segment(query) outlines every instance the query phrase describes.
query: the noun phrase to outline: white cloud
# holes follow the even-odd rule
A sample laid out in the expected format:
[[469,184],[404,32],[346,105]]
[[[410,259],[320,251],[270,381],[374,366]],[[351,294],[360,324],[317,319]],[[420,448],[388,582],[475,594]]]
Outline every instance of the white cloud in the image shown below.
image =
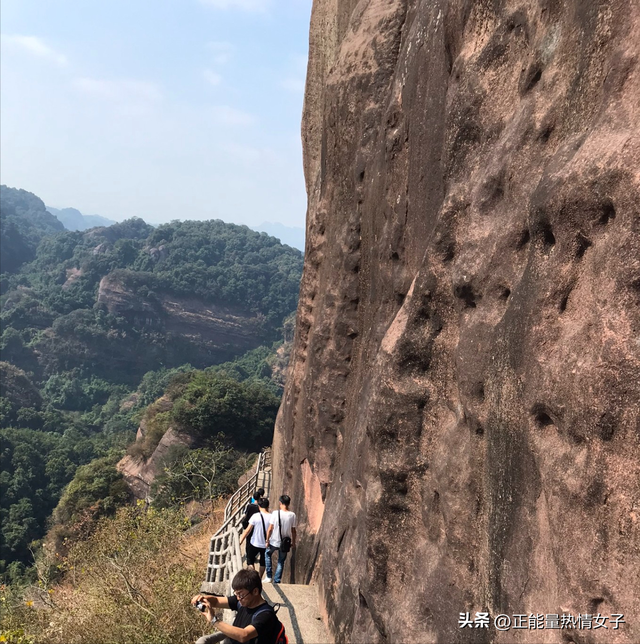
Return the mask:
[[204,69],[203,76],[206,81],[213,86],[217,86],[221,83],[222,79],[221,75],[209,69]]
[[238,9],[244,11],[255,13],[261,13],[266,11],[271,2],[270,0],[200,0],[201,3],[219,9],[227,10],[228,9]]
[[153,83],[146,81],[126,80],[128,79],[110,80],[87,78],[75,78],[73,84],[77,89],[86,94],[100,98],[118,102],[134,102],[138,103],[142,102],[147,103],[155,102],[161,99],[162,95],[158,87]]
[[223,41],[211,41],[206,44],[206,48],[213,53],[213,62],[219,65],[222,65],[227,63],[231,57],[234,48],[231,43]]
[[46,59],[58,65],[63,66],[67,64],[67,58],[62,54],[49,47],[42,39],[35,36],[11,35],[7,35],[3,34],[1,37],[3,46],[15,50],[23,51],[35,56]]
[[212,107],[211,111],[217,124],[222,125],[227,125],[231,126],[242,125],[247,126],[252,125],[256,122],[256,118],[251,114],[229,106],[221,105]]
[[305,78],[296,78],[290,77],[282,80],[279,85],[283,88],[294,93],[303,93],[305,88]]

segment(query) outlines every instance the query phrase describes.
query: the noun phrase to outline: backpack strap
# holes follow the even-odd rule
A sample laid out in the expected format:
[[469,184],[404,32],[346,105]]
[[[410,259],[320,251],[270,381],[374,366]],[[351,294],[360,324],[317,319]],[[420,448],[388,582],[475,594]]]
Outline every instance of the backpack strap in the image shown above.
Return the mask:
[[263,516],[261,511],[259,512],[261,521],[262,522],[263,532],[265,542],[266,544],[266,529]]
[[282,604],[277,603],[273,605],[269,604],[266,600],[265,603],[259,607],[259,610],[257,610],[253,613],[252,618],[256,615],[267,610],[272,610],[276,615]]

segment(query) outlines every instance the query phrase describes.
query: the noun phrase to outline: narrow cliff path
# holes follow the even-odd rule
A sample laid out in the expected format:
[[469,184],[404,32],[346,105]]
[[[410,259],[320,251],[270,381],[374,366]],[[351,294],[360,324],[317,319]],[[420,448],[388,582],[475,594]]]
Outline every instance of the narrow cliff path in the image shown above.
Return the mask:
[[319,607],[318,588],[313,585],[291,584],[263,584],[263,597],[272,604],[281,604],[277,614],[284,627],[290,644],[329,644],[333,642],[323,621]]
[[[241,520],[246,506],[254,492],[260,487],[264,488],[266,497],[272,496],[272,481],[271,450],[265,450],[258,460],[255,472],[241,485],[228,502],[225,511],[223,525],[211,539],[206,579],[201,586],[201,591],[228,594],[232,594],[230,583],[236,573],[244,566],[242,553],[239,544],[239,535],[242,531]],[[284,625],[289,644],[332,644],[333,640],[322,618],[318,594],[318,589],[315,585],[293,584],[269,584],[263,584],[263,598],[273,605],[279,604],[278,617]],[[234,611],[224,610],[223,620],[228,623],[233,623],[235,615]],[[295,566],[295,550],[288,559],[286,567]]]

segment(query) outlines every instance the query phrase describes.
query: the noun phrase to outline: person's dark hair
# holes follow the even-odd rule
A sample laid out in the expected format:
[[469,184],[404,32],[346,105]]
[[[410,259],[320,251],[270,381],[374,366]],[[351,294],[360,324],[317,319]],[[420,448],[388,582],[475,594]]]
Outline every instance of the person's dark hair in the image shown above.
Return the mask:
[[279,501],[288,508],[291,502],[291,500],[289,496],[285,494],[284,494],[279,497]]
[[265,492],[264,488],[258,488],[255,492],[253,496],[255,500],[258,500],[264,496]]
[[262,498],[258,500],[258,504],[260,508],[261,507],[265,509],[269,509],[269,499],[267,498]]
[[262,592],[262,582],[259,574],[256,570],[243,569],[236,574],[232,581],[232,587],[233,591],[244,590],[251,592],[257,588],[261,594]]

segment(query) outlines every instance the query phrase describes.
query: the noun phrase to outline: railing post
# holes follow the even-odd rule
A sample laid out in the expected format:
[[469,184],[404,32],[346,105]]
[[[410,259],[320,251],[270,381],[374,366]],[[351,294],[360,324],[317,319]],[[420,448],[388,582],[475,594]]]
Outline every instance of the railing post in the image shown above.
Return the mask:
[[242,555],[240,547],[238,529],[242,510],[257,487],[266,482],[266,476],[265,469],[271,464],[271,451],[269,447],[261,452],[258,458],[255,471],[252,475],[233,495],[225,508],[224,523],[211,539],[209,557],[206,575],[206,582],[230,582],[238,571],[242,569]]

